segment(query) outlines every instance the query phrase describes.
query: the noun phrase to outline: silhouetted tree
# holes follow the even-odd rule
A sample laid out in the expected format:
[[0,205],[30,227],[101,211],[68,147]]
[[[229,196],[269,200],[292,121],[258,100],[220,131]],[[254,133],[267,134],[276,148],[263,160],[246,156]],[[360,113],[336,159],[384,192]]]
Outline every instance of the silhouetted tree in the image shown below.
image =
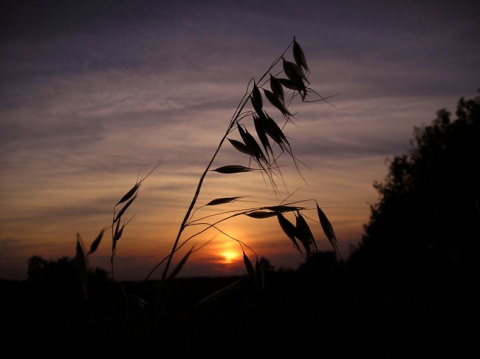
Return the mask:
[[368,269],[370,274],[388,274],[401,278],[412,278],[407,274],[418,275],[418,273],[449,272],[454,269],[476,268],[479,262],[480,222],[480,96],[467,101],[462,97],[457,104],[456,119],[451,120],[451,113],[444,109],[437,112],[437,117],[430,126],[415,127],[411,150],[405,154],[394,158],[389,165],[389,171],[383,183],[375,182],[374,187],[379,195],[379,202],[371,207],[370,222],[363,227],[365,231],[358,247],[354,249],[349,258],[349,264]]

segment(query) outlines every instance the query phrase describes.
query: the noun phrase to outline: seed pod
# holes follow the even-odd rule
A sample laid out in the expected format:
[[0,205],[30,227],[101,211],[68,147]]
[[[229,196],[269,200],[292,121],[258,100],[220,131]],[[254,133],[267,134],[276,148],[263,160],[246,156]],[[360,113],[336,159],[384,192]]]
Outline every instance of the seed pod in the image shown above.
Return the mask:
[[265,127],[266,118],[265,116],[261,117],[254,115],[253,120],[255,128],[257,135],[265,150],[268,156],[269,153],[273,153],[273,151],[267,136],[267,133]]
[[255,83],[251,94],[251,102],[253,107],[256,112],[261,112],[263,108],[263,102],[261,94],[256,84]]
[[253,169],[249,167],[246,167],[242,165],[227,165],[225,166],[219,167],[215,169],[211,170],[214,171],[224,174],[230,174],[246,172],[252,171]]
[[242,197],[236,196],[238,197],[231,197],[219,198],[212,200],[205,205],[208,206],[223,204],[233,202]]
[[305,71],[309,71],[308,65],[307,64],[305,55],[303,50],[299,44],[294,37],[293,50],[293,55],[297,66]]
[[306,87],[303,81],[298,83],[288,79],[281,78],[280,80],[279,78],[280,83],[285,87],[295,91],[306,91]]
[[231,139],[228,138],[228,139],[233,146],[239,151],[250,156],[255,157],[255,153],[250,149],[243,143],[237,140]]
[[338,251],[337,242],[337,240],[332,226],[330,222],[325,214],[320,208],[317,203],[317,210],[320,223],[325,234],[330,243],[335,250]]
[[246,146],[254,153],[254,157],[258,160],[263,159],[265,160],[266,158],[263,152],[258,144],[254,138],[246,129],[244,130],[242,126],[238,124],[238,129],[241,136]]
[[121,217],[124,213],[137,197],[139,195],[135,194],[134,197],[131,198],[118,213],[115,218],[114,221],[115,222],[121,218]]
[[307,89],[303,81],[298,82],[298,83],[291,80],[282,78],[283,79],[279,79],[279,80],[283,86],[292,90],[297,91],[298,91],[302,98],[303,101],[306,97],[307,93]]
[[271,104],[286,116],[291,116],[291,114],[288,110],[285,105],[273,92],[263,89],[265,95]]
[[169,278],[170,280],[175,278],[180,272],[187,261],[194,248],[192,247],[185,255],[177,265],[174,269],[169,276]]
[[312,232],[306,221],[302,215],[299,211],[297,211],[296,218],[296,224],[297,236],[300,240],[306,249],[307,253],[311,253],[312,251],[317,249],[316,243]]
[[90,247],[90,249],[87,255],[94,253],[98,247],[103,237],[103,236],[105,229],[102,229],[98,236],[96,238],[92,243]]
[[296,249],[300,251],[300,249],[297,243],[295,238],[296,230],[294,225],[279,212],[276,212],[277,218],[279,222],[280,226],[286,235],[289,237],[293,244]]
[[275,214],[277,213],[270,211],[255,211],[247,213],[244,214],[252,218],[259,219],[269,218],[277,215]]
[[301,68],[294,63],[286,60],[283,57],[283,68],[285,73],[289,79],[296,83],[303,83],[303,81],[309,83],[308,79],[307,78],[303,72]]
[[284,91],[281,83],[279,79],[275,77],[270,74],[270,86],[272,91],[278,98],[281,102],[284,102]]
[[138,182],[118,201],[116,205],[117,205],[129,199],[136,193],[140,186],[140,182]]
[[266,132],[280,147],[285,148],[285,146],[289,146],[288,140],[287,139],[283,132],[277,124],[272,118],[268,116],[266,121],[265,124],[265,130]]
[[297,211],[304,208],[293,206],[283,205],[279,205],[277,206],[273,206],[265,207],[269,210],[282,213],[284,212],[288,212]]

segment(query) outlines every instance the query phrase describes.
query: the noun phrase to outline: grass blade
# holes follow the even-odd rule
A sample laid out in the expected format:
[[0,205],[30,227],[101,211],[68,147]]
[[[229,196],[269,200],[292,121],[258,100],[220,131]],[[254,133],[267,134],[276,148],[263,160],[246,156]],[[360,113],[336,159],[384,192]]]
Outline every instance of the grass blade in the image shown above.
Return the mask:
[[306,221],[299,211],[296,215],[296,229],[297,237],[301,242],[305,248],[307,255],[309,255],[316,250],[316,245],[314,237],[312,232]]
[[230,174],[248,172],[253,170],[252,168],[241,165],[227,165],[211,170],[214,171],[224,174]]
[[267,133],[265,129],[266,116],[261,117],[257,115],[254,114],[253,119],[256,132],[259,139],[267,154],[267,155],[272,154],[273,156],[273,150],[268,139]]
[[296,233],[296,229],[294,225],[286,218],[283,216],[281,212],[277,211],[276,214],[280,225],[285,234],[290,238],[295,248],[299,251],[300,251],[300,249],[295,238]]
[[236,149],[241,152],[250,156],[255,157],[256,155],[254,152],[243,143],[237,140],[228,138],[228,139],[235,149]]
[[190,255],[193,251],[193,247],[192,247],[181,260],[170,274],[169,279],[171,279],[175,278],[182,269],[185,264],[187,261]]
[[283,87],[279,79],[270,74],[270,87],[272,91],[278,98],[278,99],[284,103],[284,92]]
[[286,107],[284,103],[272,92],[268,90],[264,89],[263,90],[266,97],[272,105],[280,111],[283,115],[288,116],[292,116],[292,115]]
[[96,238],[92,243],[90,247],[90,249],[87,255],[94,253],[97,249],[103,237],[105,230],[106,229],[102,229],[101,231]]
[[276,216],[276,214],[275,212],[267,211],[252,211],[244,214],[252,218],[259,219],[269,218],[275,216]]
[[276,212],[281,212],[279,213],[287,212],[298,211],[304,208],[301,207],[284,205],[279,205],[277,206],[273,206],[265,207],[269,210]]
[[298,91],[302,98],[304,101],[307,95],[307,89],[303,81],[297,82],[287,79],[281,78],[279,80],[283,86],[289,89],[296,91]]
[[261,94],[256,84],[254,82],[254,85],[251,96],[251,102],[253,107],[256,112],[262,112],[263,106],[263,102]]
[[83,242],[81,237],[79,233],[77,233],[76,251],[76,255],[75,257],[77,262],[81,267],[85,267],[86,269],[86,258],[85,253],[83,247]]
[[289,148],[289,144],[287,139],[283,132],[274,120],[269,116],[268,115],[265,125],[266,125],[265,129],[267,134],[282,148],[284,149],[288,149]]
[[133,202],[137,197],[137,194],[135,194],[134,197],[131,198],[118,213],[115,218],[114,221],[115,222],[120,219],[123,214],[124,214],[127,209]]
[[119,201],[115,206],[116,206],[121,203],[126,201],[129,199],[136,193],[140,186],[140,183],[136,183]]
[[258,160],[256,161],[262,160],[260,159],[266,160],[266,158],[263,152],[258,144],[252,135],[245,129],[240,125],[238,125],[238,129],[241,137],[245,144],[255,155],[254,157]]
[[232,197],[218,198],[213,200],[206,204],[206,206],[219,205],[219,204],[230,203],[235,201],[240,198],[244,198],[242,197],[236,196],[238,197]]
[[230,289],[231,290],[243,280],[243,278],[240,278],[226,286],[216,291],[205,297],[196,304],[195,308],[198,308],[216,298],[223,294],[227,293]]
[[330,243],[337,252],[338,252],[337,241],[333,228],[330,222],[325,214],[321,209],[317,202],[317,210],[320,223],[325,234]]
[[293,50],[293,55],[297,66],[305,71],[309,71],[305,55],[303,50],[299,44],[294,37]]
[[286,75],[289,79],[295,83],[301,83],[305,82],[310,83],[300,67],[296,64],[292,62],[288,61],[283,58],[283,68]]
[[121,229],[119,226],[120,221],[118,221],[117,224],[115,232],[113,239],[113,242],[116,243],[121,237],[123,233],[124,227],[125,229],[125,224],[121,226]]

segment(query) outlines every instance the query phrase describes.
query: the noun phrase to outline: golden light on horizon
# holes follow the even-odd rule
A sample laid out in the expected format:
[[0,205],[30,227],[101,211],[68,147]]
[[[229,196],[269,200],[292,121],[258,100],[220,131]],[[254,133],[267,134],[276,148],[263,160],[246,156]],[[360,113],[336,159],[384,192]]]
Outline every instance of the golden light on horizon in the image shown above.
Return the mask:
[[237,252],[230,250],[219,253],[221,254],[221,255],[224,259],[224,263],[226,264],[230,264],[234,262],[239,256],[239,255]]

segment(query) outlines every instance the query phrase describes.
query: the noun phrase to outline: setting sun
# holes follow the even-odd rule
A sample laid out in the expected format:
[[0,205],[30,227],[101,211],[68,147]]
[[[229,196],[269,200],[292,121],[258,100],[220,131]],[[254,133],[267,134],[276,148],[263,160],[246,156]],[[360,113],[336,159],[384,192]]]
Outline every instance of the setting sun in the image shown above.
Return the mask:
[[238,257],[238,253],[237,253],[233,251],[226,251],[221,253],[222,257],[224,257],[226,265],[227,264],[233,263],[236,258]]

